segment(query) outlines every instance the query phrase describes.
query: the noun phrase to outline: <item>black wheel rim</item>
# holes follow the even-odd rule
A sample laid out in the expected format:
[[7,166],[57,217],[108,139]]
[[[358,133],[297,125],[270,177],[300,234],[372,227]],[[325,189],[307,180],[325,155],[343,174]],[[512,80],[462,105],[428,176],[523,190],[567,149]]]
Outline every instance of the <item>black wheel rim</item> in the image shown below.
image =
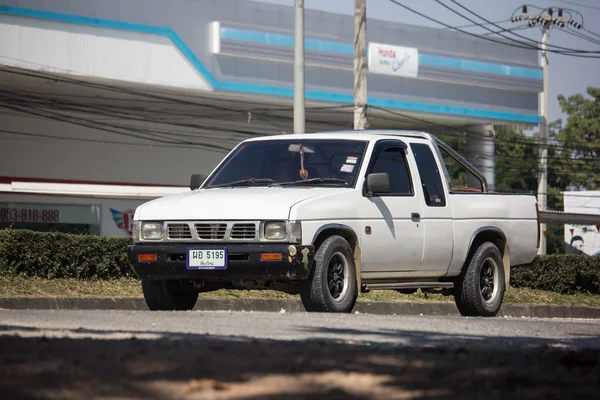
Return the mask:
[[338,252],[332,256],[329,262],[327,272],[327,285],[330,296],[335,301],[341,301],[345,296],[348,289],[348,263],[346,258],[343,254]]
[[487,258],[482,265],[480,276],[480,292],[482,297],[485,302],[490,303],[494,301],[497,294],[498,288],[498,266],[496,262],[491,258]]

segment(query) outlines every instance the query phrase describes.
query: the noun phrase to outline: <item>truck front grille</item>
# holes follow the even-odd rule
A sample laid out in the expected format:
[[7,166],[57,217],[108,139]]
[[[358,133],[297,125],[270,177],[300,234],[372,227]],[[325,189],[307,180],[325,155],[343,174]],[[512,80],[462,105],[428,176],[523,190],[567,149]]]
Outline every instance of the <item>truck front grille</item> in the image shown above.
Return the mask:
[[171,221],[164,221],[163,225],[165,234],[164,241],[214,244],[218,242],[258,242],[262,240],[259,233],[259,227],[263,225],[258,221],[249,221],[239,220],[235,221],[213,220],[173,220]]
[[256,225],[252,223],[237,223],[239,224],[234,224],[230,235],[231,239],[237,240],[240,239],[254,239],[256,236]]
[[223,239],[226,231],[227,225],[223,223],[219,224],[195,224],[195,228],[198,238],[202,240],[217,239]]
[[172,223],[167,225],[167,234],[169,239],[182,240],[187,240],[192,239],[192,235],[190,230],[189,225],[180,223]]

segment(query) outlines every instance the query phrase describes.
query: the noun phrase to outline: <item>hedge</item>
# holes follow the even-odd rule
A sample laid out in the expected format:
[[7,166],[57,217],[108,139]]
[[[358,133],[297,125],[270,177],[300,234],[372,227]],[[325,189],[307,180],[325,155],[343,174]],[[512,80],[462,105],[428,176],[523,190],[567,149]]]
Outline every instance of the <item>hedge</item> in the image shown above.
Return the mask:
[[[47,278],[111,279],[136,276],[127,261],[126,246],[131,243],[131,239],[56,233],[43,233],[24,230],[0,230],[0,274]],[[542,257],[539,266],[529,265],[511,269],[511,286],[523,287],[569,294],[577,292],[600,294],[600,257],[593,257],[582,255],[550,255]]]
[[27,277],[54,278],[105,279],[112,279],[126,277],[135,277],[135,273],[127,262],[126,247],[132,241],[127,238],[113,238],[97,236],[56,233],[44,233],[25,230],[13,230],[5,229],[0,231],[0,274],[7,275],[15,275]]
[[566,294],[583,293],[600,294],[600,257],[596,256],[561,254],[563,255],[550,255],[542,256],[540,260],[540,265],[527,265],[512,269],[510,282],[512,286],[529,288],[557,292]]

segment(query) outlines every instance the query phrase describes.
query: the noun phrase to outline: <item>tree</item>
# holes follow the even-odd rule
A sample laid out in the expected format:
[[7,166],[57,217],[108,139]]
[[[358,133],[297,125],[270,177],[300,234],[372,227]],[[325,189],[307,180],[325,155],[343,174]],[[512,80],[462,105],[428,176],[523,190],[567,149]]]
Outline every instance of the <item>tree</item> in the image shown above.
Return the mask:
[[[535,134],[531,137],[526,135],[522,132],[510,131],[505,131],[498,129],[495,144],[495,183],[496,191],[503,192],[522,192],[537,193],[539,164],[539,135]],[[561,163],[555,162],[558,147],[551,143],[548,147],[548,205],[550,209],[562,209],[562,198],[560,194],[562,181],[564,177]],[[547,253],[553,253],[564,252],[563,237],[563,225],[548,225],[546,229]],[[556,123],[548,127],[552,130],[557,127]]]
[[[588,87],[587,92],[588,97],[578,94],[567,97],[559,94],[558,99],[562,110],[568,117],[565,125],[559,120],[549,124],[548,159],[548,190],[547,205],[549,209],[563,210],[563,198],[561,191],[577,189],[600,190],[600,88]],[[539,132],[530,137],[521,132],[498,129],[495,141],[495,190],[501,192],[527,192],[537,194],[539,167]],[[563,225],[547,225],[547,253],[564,252]],[[438,136],[460,153],[466,155],[466,136],[464,132],[456,133],[448,132]],[[452,181],[462,185],[466,183],[466,175],[463,169],[451,167],[449,171]]]
[[507,191],[534,192],[537,187],[538,153],[536,139],[527,136],[521,132],[497,130],[495,144],[495,185],[496,191]]
[[586,92],[591,99],[586,98],[583,94],[577,94],[566,98],[562,95],[557,96],[562,110],[568,116],[565,126],[553,136],[560,145],[558,159],[569,172],[568,182],[562,182],[567,185],[565,189],[570,186],[580,189],[594,190],[600,188],[600,88],[588,87]]

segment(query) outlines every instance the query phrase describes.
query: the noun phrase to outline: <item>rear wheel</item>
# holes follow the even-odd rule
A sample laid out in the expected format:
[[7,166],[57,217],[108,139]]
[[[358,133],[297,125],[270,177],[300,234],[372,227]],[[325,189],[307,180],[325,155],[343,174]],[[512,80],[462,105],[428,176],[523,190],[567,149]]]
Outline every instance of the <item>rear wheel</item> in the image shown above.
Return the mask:
[[351,248],[347,241],[341,236],[331,236],[322,243],[316,253],[314,266],[301,294],[301,298],[306,311],[349,313],[354,306],[358,295],[356,272],[353,253]]
[[499,312],[503,299],[505,287],[503,263],[501,254],[497,247],[491,242],[483,242],[473,254],[464,269],[455,282],[455,302],[460,313],[465,316],[495,316]]
[[176,280],[154,280],[144,279],[142,282],[142,288],[145,300],[148,307],[151,311],[168,310],[192,310],[196,303],[199,293],[195,290],[191,284]]

